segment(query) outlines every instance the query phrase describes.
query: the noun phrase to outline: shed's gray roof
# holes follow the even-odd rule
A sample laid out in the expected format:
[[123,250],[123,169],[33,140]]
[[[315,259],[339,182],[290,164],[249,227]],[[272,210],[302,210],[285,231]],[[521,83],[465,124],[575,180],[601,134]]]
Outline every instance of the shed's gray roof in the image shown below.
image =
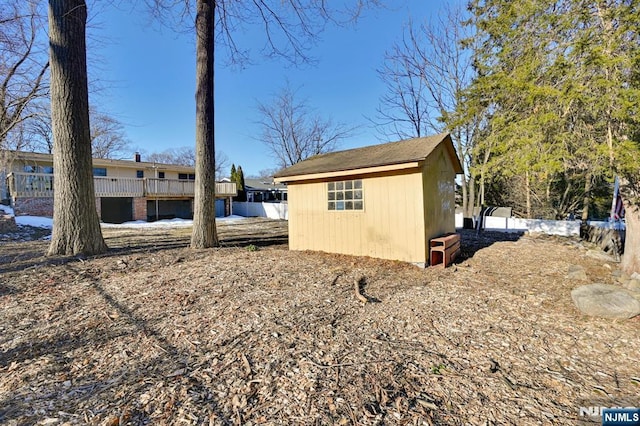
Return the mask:
[[313,156],[278,172],[273,176],[276,178],[344,171],[422,161],[426,159],[440,143],[445,142],[451,145],[449,151],[453,156],[454,168],[457,172],[461,172],[461,167],[448,133],[443,133],[427,137],[416,138],[400,141],[335,152]]

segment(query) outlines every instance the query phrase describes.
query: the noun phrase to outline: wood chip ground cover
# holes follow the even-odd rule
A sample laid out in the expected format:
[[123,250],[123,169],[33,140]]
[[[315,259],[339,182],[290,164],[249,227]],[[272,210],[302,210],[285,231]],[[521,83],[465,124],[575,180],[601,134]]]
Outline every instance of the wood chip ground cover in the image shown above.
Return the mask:
[[[42,258],[46,241],[5,243],[0,248],[0,423],[12,425],[51,424],[139,425],[164,424],[316,424],[401,425],[444,424],[568,424],[580,420],[578,406],[626,404],[640,407],[640,320],[616,321],[585,317],[574,308],[569,292],[580,284],[565,278],[570,265],[583,265],[591,282],[613,283],[616,264],[586,256],[587,246],[573,239],[545,237],[463,233],[463,256],[453,267],[420,269],[412,265],[369,258],[286,250],[286,222],[258,220],[219,225],[223,248],[204,250],[187,249],[189,229],[154,231],[104,230],[107,242],[113,249],[107,256],[85,259]],[[366,304],[357,299],[354,285],[359,280]]]

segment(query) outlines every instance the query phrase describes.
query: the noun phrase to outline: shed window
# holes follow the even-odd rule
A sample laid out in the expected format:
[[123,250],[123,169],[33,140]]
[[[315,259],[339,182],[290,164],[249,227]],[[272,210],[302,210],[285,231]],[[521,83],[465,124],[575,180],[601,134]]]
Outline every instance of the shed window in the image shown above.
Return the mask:
[[330,182],[327,185],[327,194],[328,210],[363,210],[363,191],[362,180],[348,180],[350,181]]

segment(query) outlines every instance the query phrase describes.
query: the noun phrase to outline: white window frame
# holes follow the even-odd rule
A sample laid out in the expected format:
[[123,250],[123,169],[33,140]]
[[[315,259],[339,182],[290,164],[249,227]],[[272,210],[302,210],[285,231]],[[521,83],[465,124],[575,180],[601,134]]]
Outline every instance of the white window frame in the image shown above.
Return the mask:
[[327,211],[337,211],[341,212],[348,211],[364,211],[364,187],[362,178],[350,180],[327,182],[326,190],[327,196]]

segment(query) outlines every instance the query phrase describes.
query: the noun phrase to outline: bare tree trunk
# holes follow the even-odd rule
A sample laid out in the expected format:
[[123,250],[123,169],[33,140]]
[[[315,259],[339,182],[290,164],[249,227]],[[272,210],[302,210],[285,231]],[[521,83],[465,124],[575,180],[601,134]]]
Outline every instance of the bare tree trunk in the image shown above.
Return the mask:
[[591,200],[591,196],[592,182],[591,173],[587,173],[585,180],[585,183],[582,214],[581,219],[583,226],[587,223],[589,216],[589,212]]
[[526,218],[531,219],[532,206],[531,203],[531,195],[530,178],[529,171],[525,171],[525,181],[526,203]]
[[624,254],[622,259],[621,268],[624,271],[631,276],[635,272],[640,273],[640,208],[636,205],[634,205],[625,200],[625,219],[626,225]]
[[468,182],[468,196],[469,198],[467,204],[467,209],[464,213],[465,217],[469,217],[469,218],[473,217],[473,213],[475,204],[475,199],[476,189],[475,178],[473,175]]
[[467,216],[468,206],[468,191],[467,180],[465,174],[462,174],[461,178],[462,200],[462,205],[463,217],[470,217]]
[[89,119],[85,34],[87,11],[84,0],[49,0],[50,67],[51,73],[51,107],[54,144],[54,210],[52,239],[48,251],[49,255],[95,254],[105,252],[107,248],[102,236],[95,201]]
[[194,218],[191,244],[191,248],[204,248],[213,247],[219,244],[217,235],[215,219],[215,152],[214,129],[214,14],[215,0],[198,0],[196,14],[196,140],[196,146]]

